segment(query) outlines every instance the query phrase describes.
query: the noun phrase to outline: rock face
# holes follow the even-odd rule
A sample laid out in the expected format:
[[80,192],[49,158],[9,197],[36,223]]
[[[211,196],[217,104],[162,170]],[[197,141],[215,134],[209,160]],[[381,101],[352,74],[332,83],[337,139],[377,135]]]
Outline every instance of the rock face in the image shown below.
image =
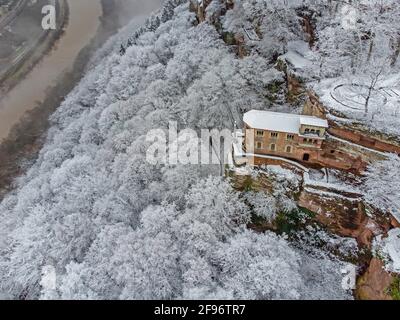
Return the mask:
[[294,103],[299,100],[304,93],[305,93],[305,89],[304,86],[298,78],[298,77],[294,76],[290,71],[286,71],[287,83],[288,94],[287,99],[289,103]]
[[371,262],[367,270],[364,275],[360,277],[357,283],[356,296],[358,299],[365,300],[392,300],[392,298],[387,292],[387,290],[390,286],[393,281],[393,277],[387,272],[383,269],[383,265],[382,261],[376,258],[372,258]]
[[[295,190],[288,190],[288,192],[294,194],[299,206],[315,213],[315,221],[337,235],[356,239],[360,247],[371,248],[373,238],[378,235],[387,233],[393,226],[394,223],[391,217],[379,212],[373,212],[373,208],[366,208],[362,196],[356,193],[334,190],[324,187],[305,185],[303,181]],[[272,177],[263,174],[254,176],[248,175],[237,175],[233,174],[233,183],[236,189],[243,191],[251,185],[252,189],[261,192],[272,193],[273,189],[273,184]],[[291,170],[297,170],[286,163],[276,160],[271,160],[270,165],[278,165]],[[297,171],[299,179],[302,180],[302,175],[300,171]]]
[[364,133],[357,129],[353,128],[346,128],[342,126],[338,126],[335,122],[330,121],[329,133],[340,138],[344,139],[365,147],[374,149],[380,151],[400,154],[400,146],[396,145],[393,141],[390,142],[383,140],[383,137],[377,137],[371,134]]
[[307,91],[308,98],[307,99],[305,104],[303,108],[303,114],[306,115],[314,116],[325,119],[327,118],[326,115],[327,113],[324,107],[320,102],[318,97],[315,93],[311,91]]
[[[359,247],[365,249],[357,262],[362,271],[358,279],[354,297],[363,300],[367,299],[388,300],[392,299],[387,290],[395,279],[391,274],[384,270],[382,261],[376,258],[371,258],[372,239],[379,234],[386,234],[398,222],[380,212],[373,212],[371,208],[366,207],[360,194],[329,189],[322,187],[305,185],[303,181],[296,188],[288,190],[297,200],[299,206],[315,213],[314,221],[327,228],[330,232],[343,237],[350,237],[356,239]],[[274,184],[273,178],[267,175],[238,175],[232,174],[232,181],[235,188],[242,191],[247,190],[250,186],[252,190],[261,192],[272,193]],[[267,230],[277,230],[274,222],[258,222],[248,227],[260,232]],[[297,171],[300,181],[301,173]],[[291,167],[283,165],[289,169]],[[281,163],[272,163],[276,165]]]
[[199,22],[204,22],[206,18],[206,9],[209,4],[210,4],[211,0],[191,0],[190,3],[190,9],[191,11],[196,13],[197,19],[198,17]]
[[311,211],[316,213],[316,221],[328,228],[332,232],[341,236],[355,238],[360,246],[370,248],[372,239],[375,235],[385,233],[392,227],[389,219],[382,218],[372,219],[367,215],[363,201],[357,195],[349,194],[345,195],[340,193],[334,194],[326,194],[313,192],[309,189],[305,187],[300,194],[298,205]]

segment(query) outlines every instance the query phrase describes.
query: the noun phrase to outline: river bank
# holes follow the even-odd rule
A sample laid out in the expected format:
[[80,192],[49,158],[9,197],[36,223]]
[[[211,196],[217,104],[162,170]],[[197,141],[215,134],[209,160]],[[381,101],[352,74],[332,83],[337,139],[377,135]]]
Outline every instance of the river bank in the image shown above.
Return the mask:
[[[63,35],[57,42],[49,53],[41,59],[40,63],[36,64],[28,74],[4,96],[0,98],[0,141],[7,137],[13,127],[17,124],[27,111],[31,110],[44,101],[48,93],[64,73],[71,70],[82,49],[89,45],[99,29],[102,12],[101,0],[85,0],[81,1],[73,0],[67,0],[69,11],[68,23],[63,31]],[[38,52],[42,52],[41,48],[38,48]]]
[[35,107],[26,111],[20,119],[20,121],[10,129],[9,135],[5,138],[0,146],[0,201],[6,193],[13,189],[13,182],[16,177],[24,173],[26,170],[36,158],[39,151],[42,147],[49,124],[48,118],[56,109],[64,99],[64,98],[75,86],[83,76],[88,63],[92,55],[112,34],[116,33],[121,26],[118,18],[120,8],[115,0],[101,0],[101,5],[103,13],[100,18],[99,26],[95,36],[91,39],[90,43],[81,50],[74,62],[72,67],[68,72],[64,72],[61,77],[58,77],[55,85],[49,90],[47,90],[42,102]]
[[57,17],[56,15],[57,26],[56,30],[51,30],[43,31],[38,39],[24,50],[23,54],[18,55],[12,65],[4,72],[0,72],[0,97],[5,95],[23,80],[43,58],[47,56],[55,47],[64,34],[66,26],[68,25],[69,19],[69,8],[67,0],[53,0],[56,8]]

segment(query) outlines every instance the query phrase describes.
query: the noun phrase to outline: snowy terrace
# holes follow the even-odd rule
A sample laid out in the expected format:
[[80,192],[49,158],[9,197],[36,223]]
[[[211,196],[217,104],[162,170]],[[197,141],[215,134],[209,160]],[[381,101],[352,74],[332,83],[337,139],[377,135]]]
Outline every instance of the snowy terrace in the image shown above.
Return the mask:
[[360,80],[356,83],[344,78],[327,79],[317,83],[313,83],[311,87],[319,96],[321,101],[329,110],[338,112],[348,119],[344,119],[330,115],[331,119],[340,122],[357,122],[366,126],[373,130],[379,131],[389,135],[400,135],[400,75],[393,75],[385,78],[378,82],[370,97],[367,110],[365,107],[370,88],[362,83],[368,83],[368,79]]
[[[344,117],[330,115],[331,119],[337,122],[348,123],[357,122],[375,131],[378,131],[393,136],[400,135],[400,74],[387,75],[383,74],[378,77],[377,83],[373,86],[371,91],[372,76],[363,78],[359,74],[355,81],[347,77],[331,78],[316,81],[319,72],[318,60],[312,50],[310,50],[307,43],[303,41],[292,41],[288,43],[288,49],[286,53],[279,58],[290,67],[292,73],[299,77],[307,80],[307,86],[317,94],[325,107],[332,111],[338,111],[336,112]],[[366,102],[368,100],[368,106],[366,109]]]

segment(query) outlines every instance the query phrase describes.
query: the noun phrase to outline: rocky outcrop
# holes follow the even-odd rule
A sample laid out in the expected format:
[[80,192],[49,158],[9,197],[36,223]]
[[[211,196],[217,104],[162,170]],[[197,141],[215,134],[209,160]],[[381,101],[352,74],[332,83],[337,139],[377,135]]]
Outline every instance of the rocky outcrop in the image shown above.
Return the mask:
[[[358,277],[355,295],[356,299],[368,300],[372,299],[383,300],[392,300],[390,289],[395,277],[383,268],[383,262],[377,258],[371,258],[372,241],[377,235],[385,234],[395,226],[398,226],[398,222],[390,216],[380,212],[375,211],[371,208],[366,206],[361,195],[354,192],[335,190],[322,186],[308,184],[301,180],[301,173],[292,168],[297,173],[301,183],[295,188],[288,190],[288,195],[294,196],[299,206],[313,213],[309,222],[316,222],[334,234],[344,237],[355,238],[362,252],[358,257],[357,263],[361,272]],[[264,174],[242,174],[236,175],[231,171],[232,182],[235,188],[242,191],[251,190],[269,193],[273,193],[275,184],[274,177]],[[279,227],[275,221],[269,222],[262,220],[255,220],[248,227],[259,232],[267,230],[278,231]],[[288,170],[291,167],[287,165]]]
[[[311,212],[315,213],[314,221],[325,227],[333,233],[345,237],[350,237],[356,239],[360,247],[370,249],[374,237],[380,234],[385,234],[394,226],[390,216],[379,212],[374,212],[372,208],[366,208],[362,196],[356,193],[330,189],[325,187],[305,185],[304,182],[294,189],[287,192],[296,198],[299,206],[306,209]],[[273,193],[274,184],[273,177],[265,174],[247,175],[236,175],[232,173],[232,182],[235,188],[242,191],[251,190],[259,191],[269,193]],[[288,165],[285,168],[296,170]],[[279,165],[279,163],[270,163],[274,165]],[[301,181],[300,171],[298,176]]]
[[307,10],[306,8],[301,8],[297,13],[301,20],[301,24],[303,29],[304,34],[311,49],[314,45],[316,40],[316,32],[315,34],[316,26],[315,28],[316,21],[315,16],[315,12],[311,10]]
[[335,168],[341,170],[348,170],[358,174],[362,174],[370,163],[376,161],[384,160],[386,158],[381,154],[373,151],[345,141],[328,136],[322,146],[322,151],[319,153],[318,162],[322,167]]
[[207,6],[211,3],[211,0],[191,0],[190,3],[190,9],[191,11],[196,13],[197,18],[200,23],[205,21],[206,19],[206,10]]
[[366,272],[358,279],[357,283],[356,294],[356,298],[363,300],[392,300],[392,298],[389,294],[388,290],[390,287],[394,279],[391,274],[384,270],[382,261],[376,258],[372,258],[369,266]]
[[355,238],[360,246],[370,248],[373,237],[386,232],[391,228],[390,218],[379,214],[374,215],[373,219],[366,214],[366,209],[363,200],[359,195],[355,194],[340,192],[336,191],[335,193],[321,190],[317,190],[306,187],[302,190],[298,201],[298,205],[311,211],[316,213],[315,220],[326,227],[335,234],[342,236]]
[[302,114],[307,115],[314,116],[325,119],[327,118],[327,112],[323,105],[321,104],[317,95],[313,92],[309,90],[308,92],[307,90],[307,99],[303,108],[303,110]]
[[224,15],[226,11],[232,9],[234,6],[234,2],[231,0],[223,0],[222,3],[223,4],[219,9],[212,13],[207,12],[207,7],[211,4],[212,0],[190,0],[190,11],[194,12],[196,15],[198,23],[207,22],[214,25],[216,29],[220,34],[225,43],[231,46],[234,46],[236,53],[239,58],[243,58],[248,55],[246,48],[246,44],[245,37],[244,33],[240,32],[233,33],[223,31],[221,25],[220,17]]
[[286,73],[287,83],[287,88],[288,92],[287,99],[288,103],[294,103],[298,102],[305,93],[306,91],[303,84],[299,78],[295,76],[288,70]]

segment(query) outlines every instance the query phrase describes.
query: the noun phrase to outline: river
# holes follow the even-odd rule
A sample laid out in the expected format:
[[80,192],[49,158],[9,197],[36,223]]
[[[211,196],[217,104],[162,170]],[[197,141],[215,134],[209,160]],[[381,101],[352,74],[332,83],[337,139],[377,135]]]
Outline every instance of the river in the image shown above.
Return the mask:
[[71,69],[80,51],[86,46],[95,35],[100,25],[100,18],[102,15],[102,9],[101,0],[67,0],[69,8],[69,20],[64,33],[50,52],[28,73],[26,77],[15,86],[6,96],[1,98],[0,103],[0,141],[7,137],[12,127],[19,122],[22,116],[29,110],[45,99],[47,90],[51,87],[56,84],[58,78],[65,72]]
[[[9,134],[11,129],[19,122],[26,112],[34,108],[43,101],[65,72],[72,70],[75,62],[81,50],[87,46],[96,35],[100,25],[100,19],[103,15],[102,0],[66,0],[69,7],[69,17],[68,23],[62,36],[56,43],[52,49],[14,88],[10,90],[6,96],[0,98],[0,144]],[[117,0],[119,24],[124,25],[128,23],[131,19],[135,19],[136,23],[140,25],[150,13],[160,8],[161,4],[163,0]]]

